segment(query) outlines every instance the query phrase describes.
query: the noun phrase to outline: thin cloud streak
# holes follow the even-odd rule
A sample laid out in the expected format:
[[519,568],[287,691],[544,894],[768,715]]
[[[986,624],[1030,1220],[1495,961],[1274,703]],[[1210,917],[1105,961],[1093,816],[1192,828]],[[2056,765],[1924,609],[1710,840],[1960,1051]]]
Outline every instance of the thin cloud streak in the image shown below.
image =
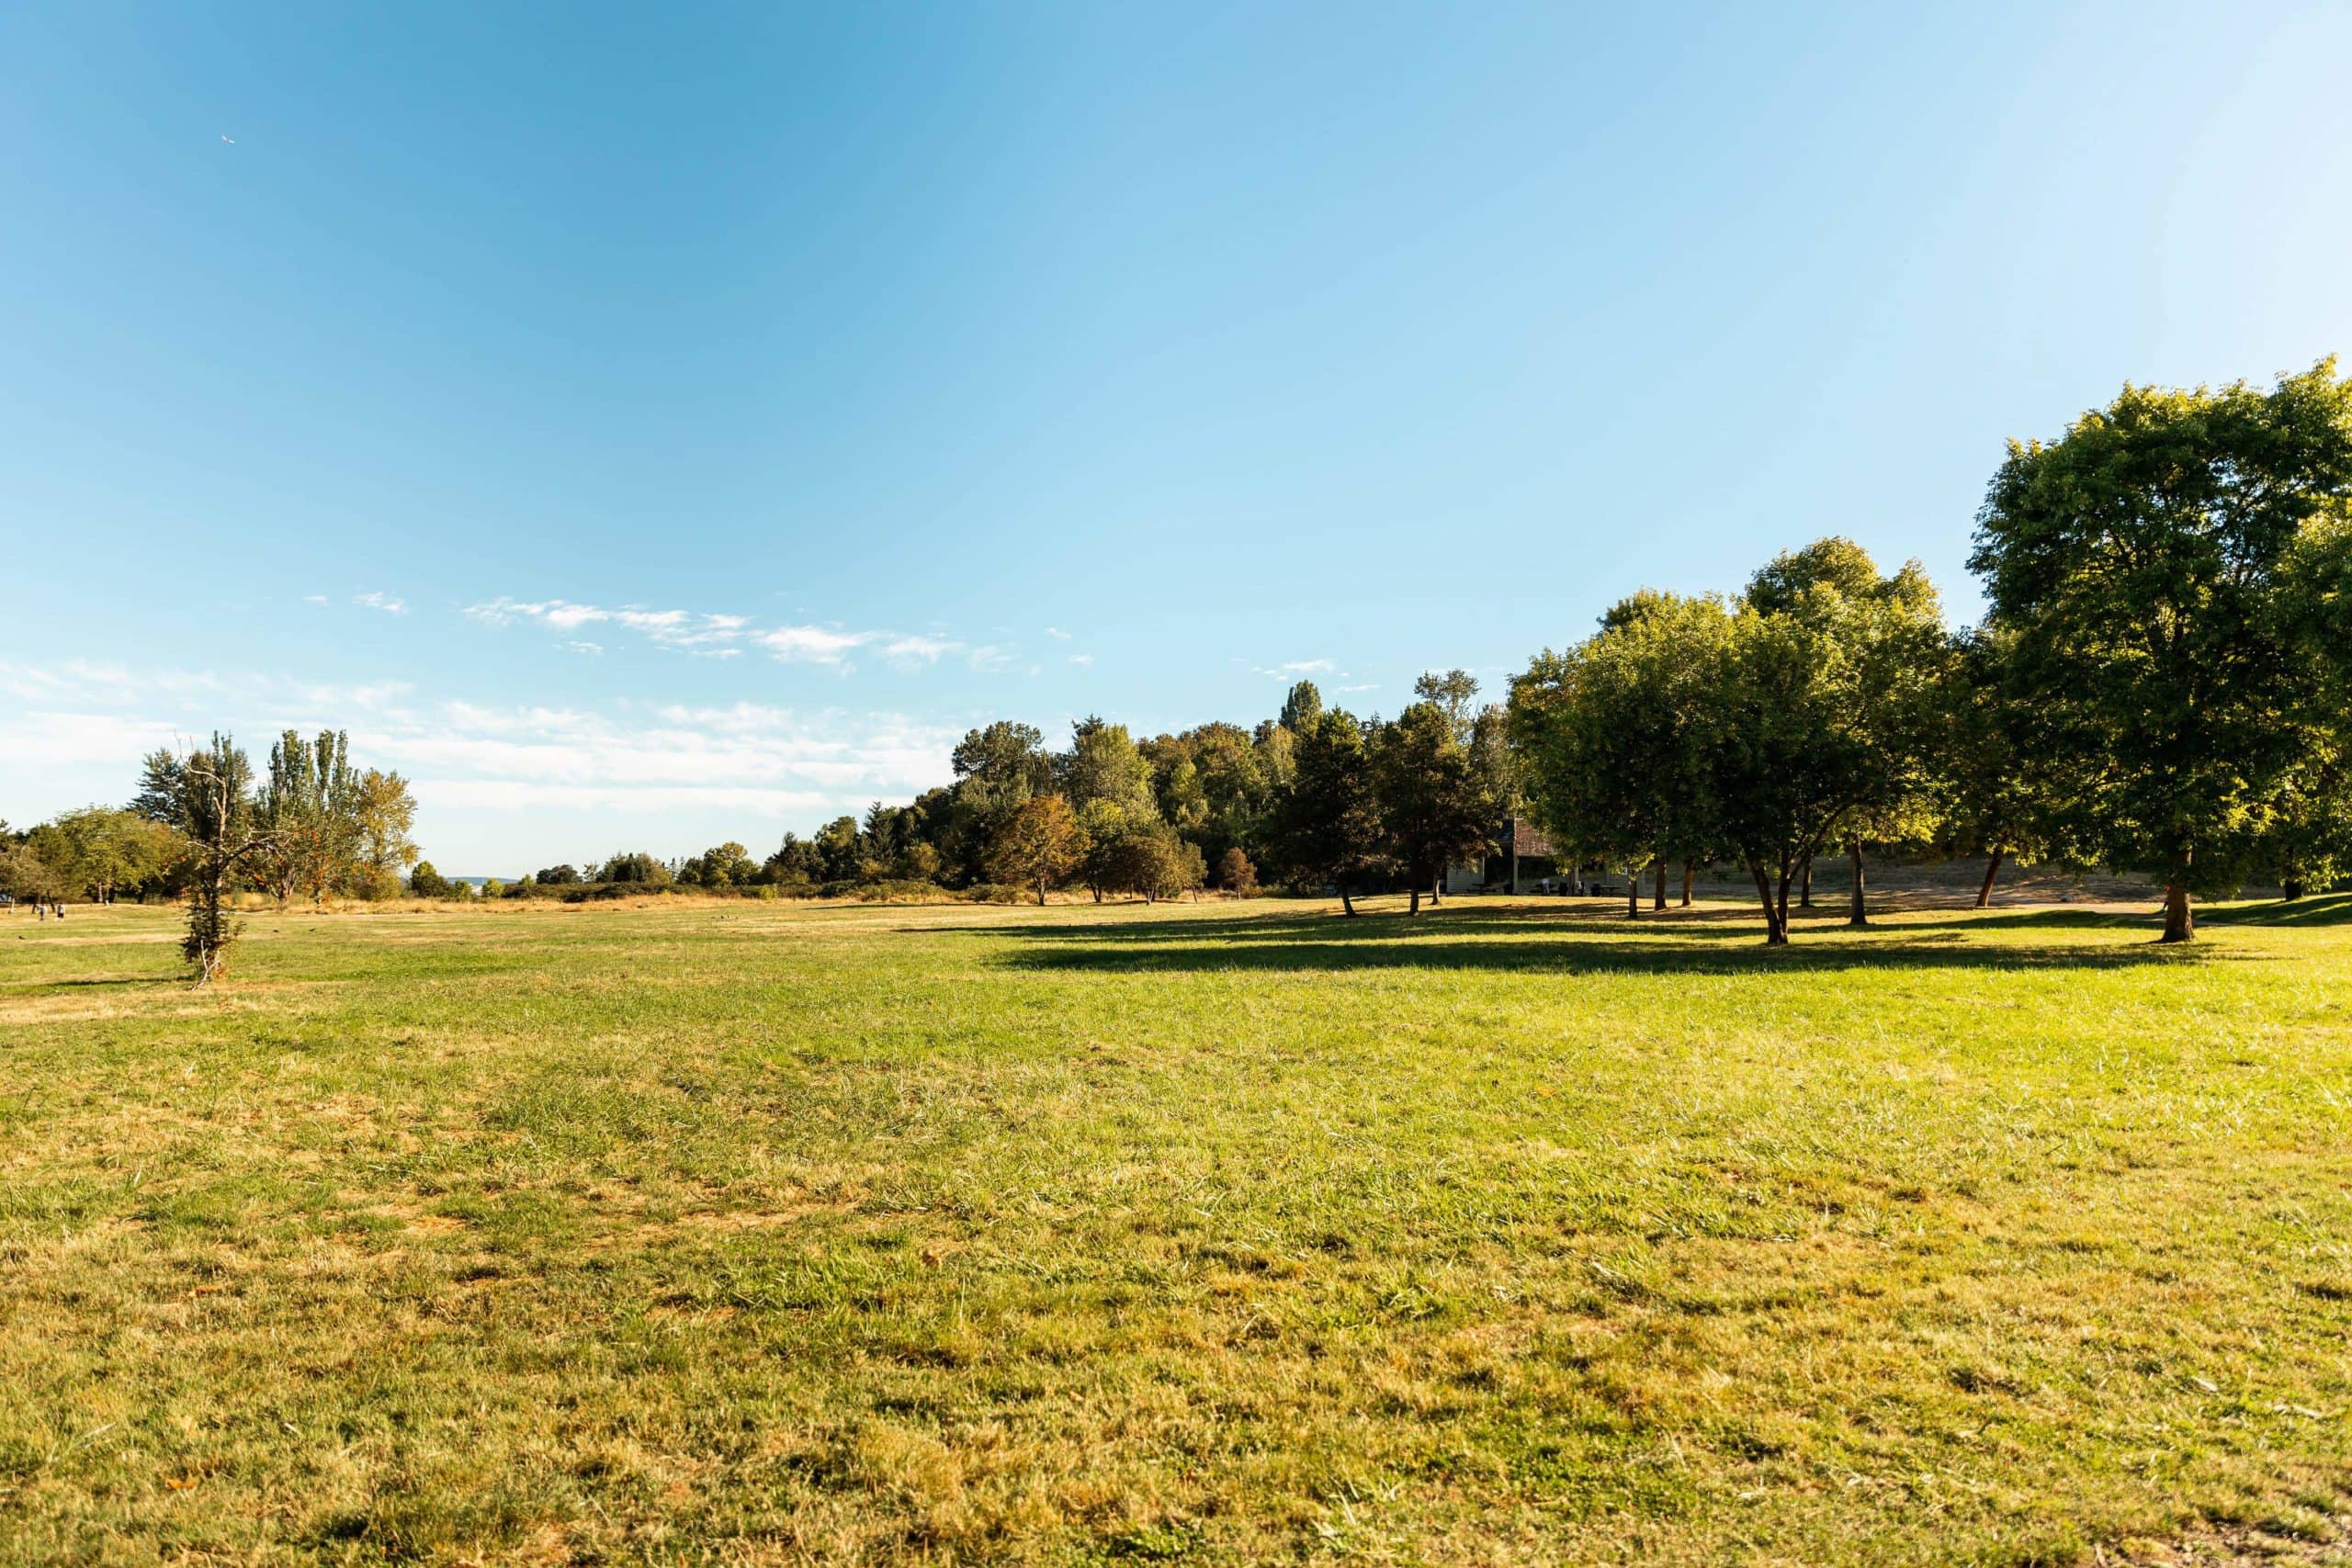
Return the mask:
[[[972,649],[955,637],[936,633],[909,633],[880,629],[852,629],[819,623],[762,626],[743,615],[628,605],[605,606],[557,599],[528,601],[503,595],[463,607],[463,615],[490,626],[535,625],[557,633],[575,633],[585,627],[610,626],[636,633],[657,647],[710,659],[738,658],[749,648],[780,662],[814,665],[846,671],[854,668],[854,655],[873,652],[894,669],[910,671],[930,668],[948,657],[962,653],[975,671],[1000,669],[1009,662],[1011,649],[992,646]],[[602,644],[571,637],[559,645],[577,652],[604,652]]]

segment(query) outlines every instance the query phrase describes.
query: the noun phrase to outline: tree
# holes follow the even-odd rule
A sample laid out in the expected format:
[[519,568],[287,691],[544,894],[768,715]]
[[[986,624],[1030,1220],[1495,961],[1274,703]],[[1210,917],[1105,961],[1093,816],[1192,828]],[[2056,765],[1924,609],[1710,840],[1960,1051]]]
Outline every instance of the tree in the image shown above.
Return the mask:
[[1079,864],[1085,848],[1077,820],[1065,796],[1052,794],[1033,796],[1014,809],[991,845],[989,869],[996,881],[1035,886],[1039,905],[1044,905],[1049,888],[1066,879]]
[[1493,804],[1479,786],[1479,780],[1446,712],[1436,702],[1423,701],[1411,705],[1381,730],[1373,750],[1374,774],[1382,826],[1411,894],[1410,913],[1418,914],[1423,890],[1435,888],[1448,864],[1482,851],[1491,842],[1496,824]]
[[128,808],[148,820],[168,827],[175,826],[181,818],[180,771],[183,759],[167,748],[159,748],[142,759],[141,784]]
[[1442,672],[1425,672],[1416,679],[1414,690],[1417,699],[1433,704],[1443,713],[1459,746],[1469,747],[1477,709],[1478,682],[1468,671],[1458,668]]
[[[597,870],[595,880],[606,884],[655,886],[667,885],[672,879],[669,868],[659,860],[644,852],[616,853]],[[425,869],[424,863],[419,863],[419,869]]]
[[44,904],[56,897],[63,879],[30,841],[0,839],[0,891],[17,901]]
[[348,764],[346,738],[341,731],[322,731],[311,742],[290,728],[271,750],[267,778],[257,801],[257,818],[270,842],[263,859],[271,890],[282,904],[300,892],[321,903],[329,890],[345,879],[357,848],[356,780]]
[[110,903],[119,888],[141,886],[160,879],[178,852],[177,841],[169,829],[130,809],[92,807],[64,813],[32,831],[28,841],[63,886],[84,890],[98,903]]
[[1156,809],[1131,808],[1111,799],[1096,798],[1088,802],[1075,813],[1082,849],[1073,874],[1099,904],[1106,893],[1137,891],[1134,870],[1136,862],[1128,840],[1158,819]]
[[2291,779],[2312,763],[2318,731],[2308,720],[2341,671],[2301,655],[2298,634],[2309,613],[2293,590],[2299,553],[2339,539],[2352,489],[2352,388],[2328,359],[2263,391],[2241,382],[2215,390],[2127,387],[2109,407],[2086,412],[2054,443],[2013,443],[1980,511],[1972,568],[1983,574],[1993,622],[2013,636],[2018,666],[2046,704],[2054,766],[2066,775],[2057,803],[2070,836],[2110,864],[2161,874],[2165,882],[2165,942],[2193,939],[2192,897],[2229,889],[2242,871],[2230,850],[2258,840]]
[[1055,769],[1062,794],[1074,810],[1081,811],[1091,803],[1104,800],[1130,813],[1148,811],[1155,815],[1152,765],[1137,748],[1124,726],[1111,725],[1097,716],[1089,716],[1074,725],[1070,750],[1056,761]]
[[763,874],[768,882],[782,886],[800,886],[820,880],[823,874],[823,857],[812,843],[787,830],[777,850],[763,864]]
[[225,972],[228,953],[242,931],[227,909],[226,898],[240,870],[274,848],[272,830],[258,825],[251,794],[251,762],[227,735],[216,733],[209,746],[179,759],[173,774],[177,801],[175,825],[191,845],[194,864],[183,953],[195,970],[198,986],[208,985]]
[[419,860],[410,874],[410,887],[413,895],[420,898],[445,899],[454,896],[454,885],[438,872],[429,861]]
[[1252,737],[1259,776],[1262,780],[1269,807],[1275,794],[1289,784],[1295,767],[1296,733],[1282,723],[1270,720],[1261,722]]
[[741,843],[730,841],[709,849],[701,855],[688,860],[680,871],[678,879],[684,883],[716,889],[747,886],[757,877],[759,868]]
[[1291,877],[1335,886],[1348,917],[1356,916],[1351,888],[1385,872],[1389,863],[1364,726],[1344,710],[1323,710],[1295,739],[1294,776],[1289,786],[1276,797],[1272,813],[1272,837],[1279,861]]
[[1719,812],[1701,741],[1722,718],[1717,710],[1731,612],[1721,600],[1644,592],[1607,612],[1599,633],[1566,653],[1541,653],[1513,683],[1510,720],[1524,766],[1524,785],[1532,813],[1572,854],[1623,872],[1627,879],[1627,917],[1638,918],[1640,868],[1673,858],[1707,859],[1720,840]]
[[1692,753],[1713,812],[1715,835],[1749,870],[1765,912],[1768,944],[1787,942],[1790,886],[1824,845],[1843,839],[1858,860],[1861,838],[1908,824],[1924,795],[1936,740],[1943,641],[1932,590],[1914,567],[1875,590],[1856,592],[1826,581],[1788,601],[1759,593],[1729,618],[1708,680],[1710,695],[1692,737]]
[[1473,720],[1468,750],[1481,785],[1501,816],[1515,816],[1524,807],[1524,795],[1520,762],[1510,737],[1508,704],[1498,703],[1482,705]]
[[1987,908],[1998,875],[2006,863],[2030,863],[2050,856],[2060,843],[2050,818],[2056,784],[2045,775],[2059,749],[2047,736],[2039,695],[2020,682],[2012,653],[2013,637],[1996,626],[1974,628],[1959,638],[1947,673],[1941,784],[1941,835],[1947,841],[1986,857],[1986,868],[1974,904]]
[[1217,867],[1217,885],[1227,890],[1243,896],[1253,895],[1260,889],[1255,867],[1241,849],[1237,846],[1226,851]]
[[582,880],[578,872],[571,864],[562,863],[539,870],[533,879],[537,885],[544,886],[562,886],[578,885]]
[[1319,690],[1312,681],[1301,680],[1292,686],[1286,695],[1278,717],[1279,725],[1295,737],[1303,737],[1319,724],[1325,711]]
[[[1850,866],[1849,925],[1867,927],[1864,841],[1884,843],[1926,837],[1935,822],[1939,764],[1946,734],[1949,648],[1935,588],[1916,560],[1883,579],[1868,552],[1849,539],[1832,536],[1777,558],[1754,576],[1743,599],[1751,614],[1802,622],[1819,633],[1834,695],[1821,714],[1821,744],[1844,770],[1838,787],[1848,802],[1826,839],[1844,841]],[[1808,872],[1815,849],[1807,848],[1802,863]]]
[[812,841],[820,863],[821,881],[831,882],[861,881],[865,863],[868,858],[857,819],[845,814],[828,822],[819,829]]
[[369,769],[357,773],[351,794],[352,840],[346,873],[346,891],[360,897],[381,898],[396,894],[400,874],[418,859],[418,849],[410,838],[417,807],[406,780],[396,772]]
[[1206,865],[1200,847],[1164,824],[1148,827],[1137,836],[1137,844],[1143,852],[1137,880],[1148,902],[1181,897],[1199,890],[1205,884]]
[[1212,809],[1197,764],[1178,747],[1169,746],[1162,748],[1170,760],[1159,775],[1158,799],[1159,816],[1184,835],[1195,835],[1206,829]]

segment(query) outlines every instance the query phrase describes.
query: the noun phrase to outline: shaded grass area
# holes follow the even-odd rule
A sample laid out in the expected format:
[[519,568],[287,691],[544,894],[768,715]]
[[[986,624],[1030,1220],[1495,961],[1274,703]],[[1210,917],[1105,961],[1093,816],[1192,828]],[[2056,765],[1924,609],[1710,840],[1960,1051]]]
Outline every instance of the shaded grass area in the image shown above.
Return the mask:
[[2352,1404],[2352,938],[2325,911],[2217,910],[2196,950],[2155,949],[2143,910],[1913,911],[1850,934],[1823,918],[1775,953],[1731,905],[1626,923],[1595,904],[1484,901],[1350,921],[1319,906],[567,909],[256,919],[232,985],[202,996],[172,983],[165,911],[79,914],[63,928],[0,923],[0,1561],[798,1561],[2052,1562],[2128,1554],[2226,1525],[2236,1540],[2288,1546],[2339,1534]]

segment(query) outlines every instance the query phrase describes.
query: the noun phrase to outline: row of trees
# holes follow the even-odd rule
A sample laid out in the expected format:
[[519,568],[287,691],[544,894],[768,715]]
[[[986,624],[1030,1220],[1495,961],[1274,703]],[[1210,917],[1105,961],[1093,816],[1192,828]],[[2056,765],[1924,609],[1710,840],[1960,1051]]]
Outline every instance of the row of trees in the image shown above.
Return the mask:
[[353,767],[345,734],[329,730],[309,739],[288,729],[271,750],[266,773],[257,778],[247,754],[224,735],[187,750],[157,750],[143,760],[138,790],[128,807],[72,810],[20,834],[0,828],[0,893],[47,902],[77,896],[109,903],[118,896],[183,895],[190,905],[186,953],[202,982],[217,975],[234,935],[233,896],[249,890],[320,904],[330,895],[381,899],[400,892],[401,873],[418,855],[410,840],[416,807],[406,782],[396,773]]
[[[1524,810],[1547,828],[1564,858],[1633,874],[1696,864],[1735,864],[1753,885],[1770,943],[1788,940],[1790,905],[1819,854],[1843,852],[1851,865],[1851,919],[1865,923],[1865,853],[1914,841],[1987,855],[1986,896],[2005,859],[2149,872],[2166,884],[2166,941],[2193,937],[2192,898],[2258,881],[2298,890],[2335,883],[2352,861],[2352,388],[2327,361],[2265,389],[2126,389],[2053,442],[2013,444],[1979,513],[1972,565],[1985,583],[1984,623],[1955,635],[1917,562],[1886,575],[1852,542],[1834,537],[1775,558],[1735,594],[1634,593],[1576,647],[1540,654],[1497,705],[1462,671],[1426,675],[1394,719],[1327,709],[1309,682],[1254,729],[1220,722],[1146,739],[1093,716],[1057,751],[1029,725],[1005,720],[969,732],[954,750],[952,783],[785,841],[762,861],[733,841],[678,862],[629,852],[588,867],[547,866],[523,884],[815,887],[893,881],[1164,897],[1200,887],[1336,886],[1351,916],[1356,891],[1401,885],[1415,913],[1450,864],[1486,854],[1503,818]],[[353,768],[342,736],[288,733],[258,782],[232,744],[149,758],[138,799],[0,837],[0,886],[17,891],[255,886],[283,899],[394,890],[414,808],[399,776]],[[424,865],[420,891],[452,886]]]
[[1852,922],[1862,924],[1865,846],[1935,838],[1987,854],[1986,893],[2004,857],[2039,857],[2153,874],[2166,885],[2165,941],[2193,937],[2192,898],[2258,881],[2298,891],[2335,882],[2352,863],[2352,797],[2343,761],[2352,731],[2352,389],[2329,361],[2264,390],[2131,389],[2052,443],[2014,444],[1980,512],[1972,567],[1984,576],[1989,612],[1981,627],[1948,635],[1933,588],[1915,562],[1888,577],[1852,542],[1832,538],[1776,558],[1735,596],[1640,593],[1611,609],[1596,635],[1565,652],[1542,654],[1513,686],[1512,726],[1534,809],[1562,842],[1624,868],[1728,860],[1753,878],[1771,943],[1786,942],[1791,886],[1824,850],[1844,850],[1853,864]]
[[876,802],[862,818],[841,817],[805,839],[792,833],[763,862],[734,841],[675,863],[632,852],[582,867],[555,864],[524,878],[513,891],[580,885],[812,888],[888,882],[1018,887],[1041,899],[1057,887],[1156,900],[1206,887],[1254,893],[1263,878],[1292,886],[1338,885],[1343,894],[1399,882],[1433,892],[1449,860],[1484,852],[1510,795],[1508,731],[1502,705],[1478,705],[1476,682],[1459,670],[1422,677],[1415,704],[1392,722],[1327,709],[1311,681],[1295,684],[1278,715],[1250,728],[1222,722],[1137,741],[1125,728],[1092,716],[1076,723],[1065,750],[1049,750],[1036,728],[1005,720],[968,732],[951,756],[955,780],[900,807]]
[[901,878],[1157,895],[1201,884],[1335,886],[1353,914],[1352,891],[1386,885],[1435,893],[1446,864],[1486,853],[1503,818],[1524,809],[1547,829],[1564,858],[1635,875],[1695,865],[1735,865],[1753,886],[1770,943],[1783,943],[1819,854],[1849,860],[1852,922],[1867,924],[1865,856],[1906,844],[1986,856],[1985,900],[2003,863],[2040,860],[2151,874],[2165,884],[2165,941],[2194,937],[2193,899],[2245,886],[2328,886],[2352,867],[2352,388],[2328,361],[2266,388],[2127,389],[2052,442],[2016,443],[1987,490],[1972,557],[1989,606],[1983,625],[1954,633],[1917,562],[1886,574],[1852,541],[1832,537],[1775,558],[1735,594],[1634,593],[1579,645],[1535,658],[1501,705],[1484,705],[1466,673],[1423,676],[1411,706],[1387,721],[1326,709],[1308,682],[1254,731],[1219,723],[1141,742],[1097,717],[1078,724],[1066,750],[1047,752],[1036,729],[1006,721],[969,733],[954,755],[954,784],[786,842],[760,865],[735,843],[646,874],[708,886]]

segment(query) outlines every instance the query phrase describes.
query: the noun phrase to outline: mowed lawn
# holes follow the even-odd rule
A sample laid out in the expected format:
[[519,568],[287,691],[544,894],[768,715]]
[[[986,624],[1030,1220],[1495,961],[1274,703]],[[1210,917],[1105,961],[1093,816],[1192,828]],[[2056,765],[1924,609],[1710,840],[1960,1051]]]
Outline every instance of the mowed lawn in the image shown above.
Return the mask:
[[1432,914],[1344,919],[1322,904],[821,908],[679,900],[665,907],[254,916],[231,983],[203,995],[176,981],[174,911],[77,909],[62,925],[0,919],[0,1561],[1026,1562],[2007,1562],[2329,1556],[2352,1491],[2352,908],[2211,911],[2195,951],[2159,950],[2145,910],[1919,911],[1849,936],[1826,912],[1775,953],[1744,906],[1628,923],[1603,903],[1454,901]]

